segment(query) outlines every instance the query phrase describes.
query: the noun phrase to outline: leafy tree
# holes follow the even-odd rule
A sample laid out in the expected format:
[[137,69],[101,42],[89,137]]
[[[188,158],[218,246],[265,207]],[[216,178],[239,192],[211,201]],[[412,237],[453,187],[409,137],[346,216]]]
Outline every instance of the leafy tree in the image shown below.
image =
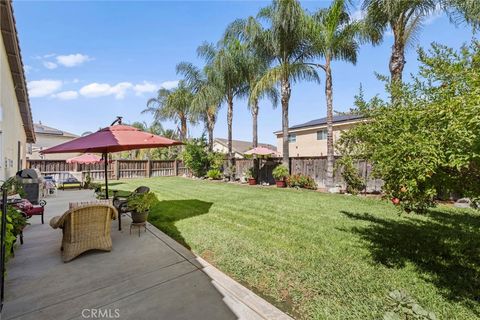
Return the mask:
[[364,22],[352,20],[349,15],[345,0],[335,0],[329,7],[318,11],[312,16],[311,35],[312,49],[315,55],[324,60],[324,63],[318,64],[312,64],[325,72],[325,91],[327,111],[327,162],[326,187],[333,187],[334,163],[333,118],[333,96],[332,73],[331,62],[334,60],[341,60],[356,64],[358,51],[361,39],[368,37],[373,42],[377,37],[372,33],[368,33],[363,23]]
[[216,76],[214,67],[206,66],[202,69],[201,69],[190,63],[184,62],[178,64],[176,68],[177,72],[185,77],[185,81],[192,90],[194,95],[192,102],[192,108],[198,113],[200,120],[204,122],[208,137],[208,146],[210,153],[213,149],[214,129],[217,118],[218,111],[221,105],[223,98],[223,87],[219,80]]
[[394,39],[389,65],[392,84],[397,82],[402,82],[402,75],[405,63],[405,48],[414,41],[421,28],[423,23],[428,16],[437,10],[442,10],[448,14],[455,22],[465,21],[478,27],[480,20],[480,5],[478,1],[474,0],[413,0],[409,1],[397,0],[364,0],[362,6],[366,13],[366,18],[370,26],[376,29],[381,33],[385,33],[389,27],[392,31]]
[[180,140],[185,141],[188,133],[187,123],[189,122],[196,123],[197,115],[191,107],[193,96],[193,94],[191,90],[184,81],[180,81],[177,88],[170,90],[163,88],[159,90],[156,98],[152,98],[148,100],[146,109],[141,112],[144,113],[153,113],[155,123],[159,123],[164,120],[172,120],[180,125]]
[[215,46],[206,42],[197,49],[198,55],[206,59],[207,63],[207,73],[214,74],[216,79],[216,83],[222,86],[219,88],[222,94],[222,100],[227,101],[227,117],[228,133],[227,142],[229,162],[232,166],[234,162],[234,157],[232,143],[233,119],[233,104],[234,98],[244,96],[246,91],[245,70],[245,50],[237,39],[229,37],[221,41]]
[[[289,124],[288,117],[292,83],[302,80],[308,80],[319,81],[319,77],[313,66],[308,66],[305,62],[309,57],[307,15],[297,0],[274,0],[272,4],[260,10],[257,16],[260,23],[250,17],[245,23],[240,20],[234,22],[237,26],[232,28],[239,37],[251,45],[260,57],[269,61],[269,68],[257,81],[250,93],[250,101],[257,99],[263,94],[276,85],[280,86],[282,113],[283,155],[283,164],[289,167],[289,151],[288,132]],[[261,24],[266,23],[266,28]]]
[[357,99],[358,111],[365,115],[369,120],[347,131],[341,136],[339,146],[342,153],[351,156],[355,159],[367,159],[372,163],[374,175],[384,180],[384,191],[388,196],[399,199],[401,207],[407,211],[421,212],[434,204],[434,200],[440,193],[476,197],[480,195],[480,123],[480,44],[475,41],[469,46],[463,46],[459,52],[438,44],[433,44],[428,53],[419,49],[419,60],[421,64],[419,74],[413,78],[411,83],[401,86],[396,103],[386,102],[376,96],[368,102]]

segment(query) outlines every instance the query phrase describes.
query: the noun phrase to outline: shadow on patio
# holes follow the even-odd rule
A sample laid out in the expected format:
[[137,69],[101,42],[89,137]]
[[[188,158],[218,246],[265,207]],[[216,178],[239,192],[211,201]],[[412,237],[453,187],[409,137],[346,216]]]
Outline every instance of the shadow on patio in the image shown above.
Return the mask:
[[427,219],[419,219],[413,215],[401,220],[394,220],[380,218],[368,213],[362,214],[344,211],[341,212],[351,219],[364,221],[369,224],[364,227],[355,227],[345,231],[353,232],[366,241],[374,262],[379,263],[391,268],[404,268],[407,262],[414,264],[419,271],[428,275],[425,280],[431,282],[441,290],[447,299],[465,304],[480,314],[480,220],[480,216],[472,212],[455,213],[446,210],[432,210],[427,215]]

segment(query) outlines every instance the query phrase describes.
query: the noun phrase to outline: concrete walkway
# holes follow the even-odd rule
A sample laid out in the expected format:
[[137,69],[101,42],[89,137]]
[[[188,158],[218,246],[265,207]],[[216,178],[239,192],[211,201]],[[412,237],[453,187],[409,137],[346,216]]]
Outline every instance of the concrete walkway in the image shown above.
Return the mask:
[[25,244],[16,247],[15,257],[7,264],[7,274],[5,302],[2,319],[136,319],[292,319],[197,256],[151,225],[147,226],[147,232],[129,234],[130,217],[124,216],[122,220],[123,231],[118,231],[118,221],[112,223],[113,250],[109,252],[88,252],[68,263],[62,263],[60,250],[61,232],[50,227],[48,223],[51,217],[62,214],[68,207],[69,201],[85,201],[93,199],[93,192],[83,191],[59,191],[58,195],[47,199],[45,225],[40,224],[40,218],[34,216],[24,233]]

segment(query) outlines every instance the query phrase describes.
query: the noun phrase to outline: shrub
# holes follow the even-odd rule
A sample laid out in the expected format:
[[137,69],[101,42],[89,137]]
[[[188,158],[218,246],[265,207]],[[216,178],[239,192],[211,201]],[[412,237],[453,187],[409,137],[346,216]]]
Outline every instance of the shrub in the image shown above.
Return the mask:
[[28,225],[27,219],[22,213],[15,209],[11,207],[8,207],[7,212],[7,216],[11,219],[10,223],[12,224],[13,228],[12,227],[12,232],[15,237],[23,230],[26,225]]
[[220,171],[223,167],[225,159],[225,155],[221,153],[217,152],[211,152],[208,154],[209,168],[212,169]]
[[357,168],[355,166],[351,157],[345,156],[337,160],[336,165],[336,170],[341,172],[341,174],[346,184],[346,191],[351,194],[358,194],[361,190],[365,188],[365,186]]
[[255,171],[253,167],[248,168],[245,172],[245,177],[248,179],[254,179],[255,177]]
[[298,174],[295,175],[290,175],[287,179],[287,185],[290,187],[294,187],[301,188],[310,189],[314,190],[318,188],[314,180],[310,177],[306,175]]
[[[9,206],[10,207],[7,207],[6,225],[5,244],[5,254],[7,259],[10,257],[12,248],[15,240],[16,240],[15,227],[12,223],[12,219],[11,217],[13,214],[14,216],[13,211],[17,212],[15,209]],[[0,210],[0,229],[1,227],[1,215],[3,214]]]
[[207,151],[207,145],[205,140],[203,137],[198,139],[191,139],[186,143],[185,148],[182,154],[182,157],[186,167],[192,171],[193,175],[197,177],[201,177],[205,176],[210,164],[209,159],[209,155]]
[[275,180],[280,181],[281,181],[288,177],[289,175],[289,171],[287,167],[283,165],[278,165],[273,169],[272,174]]
[[344,155],[349,155],[356,159],[368,159],[372,164],[374,177],[381,178],[384,182],[383,191],[388,198],[398,199],[399,207],[406,211],[425,212],[427,208],[435,205],[435,200],[439,193],[456,195],[473,198],[480,196],[480,146],[479,142],[480,128],[478,82],[480,75],[479,61],[480,53],[480,42],[475,41],[469,46],[464,46],[457,51],[435,43],[429,53],[419,48],[420,73],[401,85],[387,88],[393,99],[387,102],[376,96],[367,102],[360,93],[356,100],[357,111],[369,120],[358,125],[342,134],[339,141],[339,152]]
[[210,169],[207,173],[207,177],[214,180],[218,180],[221,179],[222,175],[221,171],[218,169]]

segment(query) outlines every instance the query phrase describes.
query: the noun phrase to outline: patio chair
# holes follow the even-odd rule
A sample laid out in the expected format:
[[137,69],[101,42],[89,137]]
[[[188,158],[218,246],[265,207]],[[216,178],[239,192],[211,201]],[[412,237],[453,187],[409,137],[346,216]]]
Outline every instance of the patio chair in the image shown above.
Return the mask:
[[63,232],[62,245],[61,249],[62,253],[63,261],[67,262],[73,259],[85,251],[96,249],[106,251],[111,251],[112,247],[111,232],[111,221],[117,218],[117,210],[112,206],[108,204],[92,204],[77,207],[70,209],[61,216],[54,217],[50,221],[50,226],[55,229],[61,228]]

